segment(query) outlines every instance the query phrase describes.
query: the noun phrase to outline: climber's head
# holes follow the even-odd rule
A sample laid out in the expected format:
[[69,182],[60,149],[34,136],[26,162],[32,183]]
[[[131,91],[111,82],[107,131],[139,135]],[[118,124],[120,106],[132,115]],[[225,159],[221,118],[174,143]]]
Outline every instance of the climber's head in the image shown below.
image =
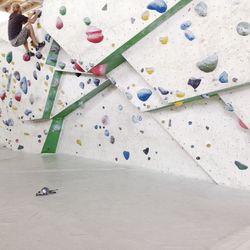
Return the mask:
[[11,8],[13,13],[22,14],[22,9],[19,3],[15,2],[11,5]]

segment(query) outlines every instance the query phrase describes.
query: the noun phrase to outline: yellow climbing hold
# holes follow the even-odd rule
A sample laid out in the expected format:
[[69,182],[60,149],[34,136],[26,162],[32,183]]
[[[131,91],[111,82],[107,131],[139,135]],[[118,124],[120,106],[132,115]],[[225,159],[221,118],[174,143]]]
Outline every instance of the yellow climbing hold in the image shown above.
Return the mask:
[[177,90],[176,95],[178,98],[182,98],[185,97],[185,93],[180,91],[178,91]]
[[37,29],[43,28],[42,27],[40,23],[37,23]]
[[12,108],[15,112],[17,109],[17,107],[16,106],[12,106]]
[[77,139],[76,142],[79,146],[82,146],[82,143],[80,139]]
[[149,20],[150,15],[149,11],[145,11],[142,15],[142,20],[146,21]]
[[155,72],[154,68],[150,67],[151,68],[146,68],[146,72],[150,75],[151,75]]
[[162,37],[161,36],[160,41],[163,45],[167,44],[169,40],[168,36],[164,36],[166,37]]
[[180,101],[181,102],[176,102],[175,105],[175,107],[179,107],[183,105],[184,103]]

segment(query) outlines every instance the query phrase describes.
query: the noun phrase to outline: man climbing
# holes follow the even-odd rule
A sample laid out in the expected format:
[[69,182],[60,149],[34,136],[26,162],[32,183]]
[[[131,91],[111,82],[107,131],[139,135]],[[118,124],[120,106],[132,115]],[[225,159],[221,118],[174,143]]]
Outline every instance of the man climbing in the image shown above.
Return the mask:
[[[38,50],[45,46],[45,42],[44,41],[40,43],[37,41],[32,24],[34,24],[36,21],[41,15],[41,11],[36,11],[29,17],[27,17],[22,14],[22,10],[21,6],[17,3],[13,3],[11,9],[12,7],[12,13],[9,18],[8,27],[8,32],[9,40],[12,46],[17,47],[22,45],[24,46],[28,56],[34,56],[35,54],[29,50],[28,39],[30,37],[31,37],[33,45],[35,46],[36,50]],[[22,26],[25,25],[24,27]]]

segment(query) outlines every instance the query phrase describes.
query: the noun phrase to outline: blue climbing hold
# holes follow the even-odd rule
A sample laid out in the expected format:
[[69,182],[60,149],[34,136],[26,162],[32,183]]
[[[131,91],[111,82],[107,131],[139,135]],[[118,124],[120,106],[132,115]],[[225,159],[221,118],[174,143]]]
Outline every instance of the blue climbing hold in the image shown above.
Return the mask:
[[168,7],[165,1],[163,0],[154,0],[154,1],[150,3],[147,7],[149,10],[154,10],[160,13],[162,13],[166,12]]
[[139,99],[140,100],[143,102],[147,101],[150,97],[152,95],[152,91],[149,89],[141,89],[137,94],[137,96]]

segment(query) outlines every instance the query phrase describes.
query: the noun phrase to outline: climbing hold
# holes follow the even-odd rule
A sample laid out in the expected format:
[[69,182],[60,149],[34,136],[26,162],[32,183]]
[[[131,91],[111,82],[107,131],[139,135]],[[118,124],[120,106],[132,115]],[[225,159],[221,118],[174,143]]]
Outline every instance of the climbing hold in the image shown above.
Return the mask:
[[191,78],[190,78],[188,82],[188,85],[192,86],[194,89],[197,89],[199,86],[201,82],[201,79]]
[[31,105],[33,105],[35,101],[34,98],[33,94],[31,94],[29,98],[29,101]]
[[236,161],[234,162],[236,166],[237,166],[239,170],[247,170],[248,168],[249,167],[245,165],[238,161]]
[[18,102],[22,101],[21,100],[22,95],[21,92],[17,92],[15,95],[15,100]]
[[242,128],[247,130],[248,129],[249,129],[243,122],[240,118],[239,120],[239,124]]
[[211,72],[215,70],[218,64],[218,57],[216,53],[214,53],[214,54],[208,57],[202,61],[197,63],[197,67],[202,71],[207,73]]
[[155,71],[153,67],[148,67],[150,68],[146,68],[146,72],[150,75],[154,73]]
[[187,30],[192,24],[192,22],[190,21],[186,21],[182,23],[180,27],[182,30]]
[[6,61],[10,64],[11,63],[13,58],[13,53],[11,52],[13,51],[9,52],[8,53],[6,56]]
[[99,79],[95,78],[93,82],[94,82],[94,84],[98,87],[100,83],[100,80]]
[[195,36],[192,31],[188,30],[187,31],[186,30],[184,34],[185,36],[189,41],[193,41],[195,38]]
[[51,37],[49,34],[46,34],[45,37],[45,41],[49,43],[50,43]]
[[23,77],[20,83],[20,87],[24,94],[27,94],[28,92],[28,83],[26,77]]
[[39,59],[40,59],[44,56],[42,56],[41,52],[38,51],[36,54],[36,58]]
[[81,89],[84,89],[85,85],[84,82],[80,82],[79,86],[80,86]]
[[142,90],[138,91],[137,95],[138,99],[142,101],[143,102],[147,101],[150,97],[152,95],[152,91],[149,89],[140,89]]
[[4,101],[6,97],[6,93],[5,90],[1,90],[3,91],[0,91],[0,98],[3,102]]
[[105,127],[106,126],[109,124],[109,117],[106,115],[105,114],[102,118],[102,123]]
[[128,151],[124,151],[123,154],[124,158],[127,160],[129,160],[130,156],[130,153]]
[[92,26],[90,26],[87,30],[86,34],[87,36],[87,40],[90,42],[95,43],[99,43],[103,41],[104,37],[102,33],[102,30],[96,27]]
[[61,6],[59,10],[59,12],[62,16],[66,15],[67,10],[65,6]]
[[107,11],[108,7],[108,5],[106,4],[102,7],[102,11]]
[[225,72],[221,73],[221,75],[219,77],[219,81],[222,83],[228,83],[228,73],[224,71]]
[[166,12],[168,7],[167,6],[166,2],[163,0],[154,0],[154,1],[150,3],[147,7],[149,10],[154,10],[160,13],[162,13]]
[[145,11],[142,15],[142,20],[146,21],[149,20],[150,15],[149,11]]
[[176,94],[177,97],[180,98],[184,98],[185,97],[185,93],[180,91],[177,91]]
[[116,137],[112,136],[110,138],[110,143],[113,144],[115,143],[115,138]]
[[134,24],[136,20],[136,19],[132,17],[131,20],[131,24]]
[[234,108],[232,104],[230,103],[226,103],[225,109],[230,112],[234,112]]
[[206,17],[207,15],[208,7],[206,3],[202,1],[195,6],[195,11],[198,15],[202,17]]
[[109,65],[105,64],[100,64],[102,65],[98,65],[91,69],[91,73],[92,73],[97,76],[104,76],[106,74],[107,66]]
[[33,71],[33,76],[36,81],[38,78],[36,70]]
[[77,145],[82,146],[82,143],[80,139],[77,139],[76,141]]
[[148,155],[149,152],[149,148],[145,148],[143,151],[145,155]]
[[36,65],[36,69],[39,71],[41,71],[41,66],[39,62],[37,62]]
[[2,71],[4,74],[7,73],[8,73],[8,71],[6,67],[4,67],[3,66]]
[[20,79],[21,77],[19,72],[17,71],[14,72],[14,76],[18,82],[19,80],[20,82]]
[[163,45],[167,44],[169,40],[168,36],[164,36],[166,37],[160,37],[160,41]]
[[66,66],[67,65],[63,62],[59,62],[58,65],[60,69],[61,67],[62,71]]
[[56,23],[56,28],[60,30],[61,29],[62,29],[64,25],[63,22],[60,17],[58,17]]
[[140,115],[133,115],[132,118],[132,122],[136,124],[142,121],[142,116]]
[[91,19],[89,17],[85,17],[84,20],[84,22],[88,27],[91,23]]
[[165,88],[159,87],[158,88],[158,89],[162,95],[168,95],[169,93],[169,91],[164,89]]
[[3,120],[4,125],[6,125],[8,127],[13,127],[14,126],[14,122],[13,119],[9,118],[11,119],[5,120]]
[[23,60],[26,62],[30,61],[31,58],[30,57],[27,53],[23,55]]
[[24,146],[20,145],[18,146],[18,150],[20,150],[24,149]]
[[180,101],[179,102],[175,102],[174,106],[175,104],[175,107],[179,107],[183,105],[185,103]]
[[24,112],[25,115],[28,116],[32,113],[32,111],[28,109],[27,108]]
[[110,133],[109,134],[109,130],[105,129],[104,134],[106,137],[109,137]]
[[132,100],[133,99],[133,95],[131,93],[127,92],[125,94],[128,100]]
[[238,34],[242,36],[246,36],[250,34],[250,23],[246,22],[240,22],[237,26],[237,30]]
[[84,72],[84,69],[77,63],[76,62],[74,66],[75,68],[75,69],[81,72]]

